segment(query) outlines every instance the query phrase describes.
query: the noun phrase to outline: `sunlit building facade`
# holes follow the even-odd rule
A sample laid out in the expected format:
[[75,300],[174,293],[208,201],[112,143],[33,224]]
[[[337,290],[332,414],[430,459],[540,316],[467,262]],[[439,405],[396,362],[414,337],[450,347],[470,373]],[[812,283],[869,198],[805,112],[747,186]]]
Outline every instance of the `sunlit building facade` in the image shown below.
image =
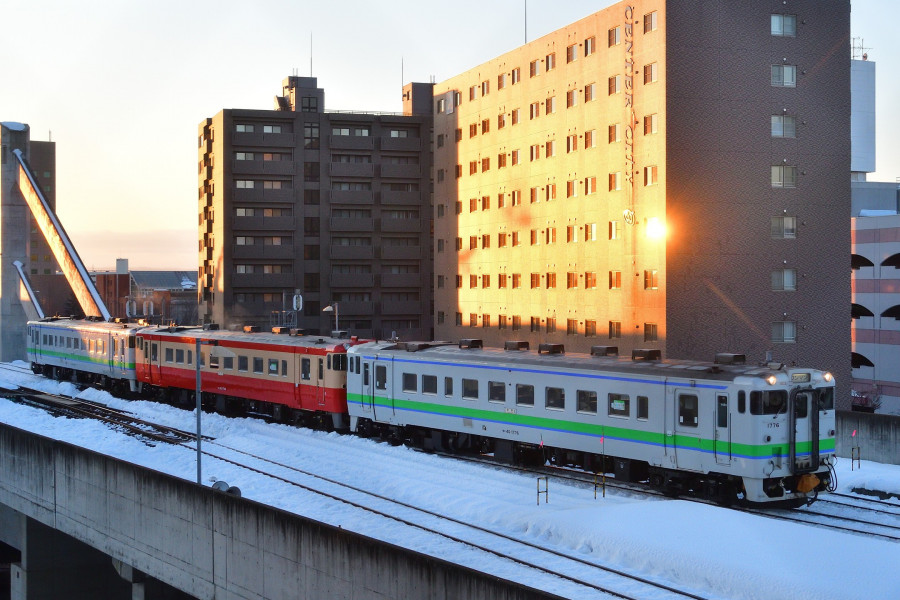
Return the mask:
[[716,352],[744,353],[749,361],[774,360],[834,370],[843,389],[842,400],[849,408],[850,305],[850,181],[849,1],[740,2],[647,0],[617,4],[440,83],[434,87],[435,327],[438,338],[479,337],[492,346],[507,340],[562,343],[570,351],[589,351],[592,346],[617,346],[621,355],[639,347],[657,349],[672,358],[711,359]]

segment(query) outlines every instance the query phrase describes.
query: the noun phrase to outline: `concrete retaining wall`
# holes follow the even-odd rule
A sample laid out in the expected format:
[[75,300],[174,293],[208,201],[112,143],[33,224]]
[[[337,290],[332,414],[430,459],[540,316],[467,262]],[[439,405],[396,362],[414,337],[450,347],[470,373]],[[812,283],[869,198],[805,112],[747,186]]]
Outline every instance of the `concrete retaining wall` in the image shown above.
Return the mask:
[[[851,448],[856,447],[860,448],[861,459],[890,464],[900,464],[900,417],[892,415],[877,414],[851,411],[837,411],[837,456],[851,458]],[[857,435],[852,436],[855,430]]]
[[0,424],[0,502],[185,592],[202,599],[304,599],[339,598],[451,600],[526,600],[558,597],[414,552],[239,498],[96,453]]

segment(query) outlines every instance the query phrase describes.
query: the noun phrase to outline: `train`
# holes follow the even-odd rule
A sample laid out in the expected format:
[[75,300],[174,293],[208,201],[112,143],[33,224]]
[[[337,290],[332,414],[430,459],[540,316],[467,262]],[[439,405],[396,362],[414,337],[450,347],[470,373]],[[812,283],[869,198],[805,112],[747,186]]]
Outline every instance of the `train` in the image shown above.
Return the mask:
[[527,342],[509,341],[504,348],[485,348],[480,340],[413,342],[316,336],[289,329],[224,331],[213,326],[171,327],[54,318],[29,322],[27,352],[34,373],[101,386],[120,393],[194,405],[198,374],[204,406],[218,410],[253,412],[278,421],[374,437],[431,451],[483,453],[504,461],[574,467],[593,472],[613,472],[617,480],[645,483],[667,494],[699,496],[725,504],[799,505],[813,501],[819,492],[833,489],[835,452],[834,378],[829,372],[774,363],[748,364],[744,355],[723,353],[710,362],[662,359],[658,350],[636,350],[621,358],[616,347],[595,345],[590,354],[567,354],[562,344],[542,344],[531,350]]

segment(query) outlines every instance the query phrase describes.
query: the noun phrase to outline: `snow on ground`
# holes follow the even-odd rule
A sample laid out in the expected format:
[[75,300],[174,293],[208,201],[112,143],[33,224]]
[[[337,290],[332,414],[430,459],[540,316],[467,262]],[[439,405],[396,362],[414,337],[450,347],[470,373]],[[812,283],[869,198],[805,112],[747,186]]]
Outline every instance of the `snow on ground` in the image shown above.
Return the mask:
[[[550,503],[537,505],[535,478],[357,438],[265,423],[255,419],[239,419],[203,414],[203,432],[217,442],[381,494],[467,522],[473,522],[516,537],[717,598],[774,600],[893,598],[900,597],[900,545],[681,500],[650,500],[612,491],[595,500],[593,490],[551,482]],[[244,497],[474,568],[565,596],[578,597],[566,582],[540,577],[492,556],[458,548],[444,540],[353,507],[207,457],[203,463],[204,485],[219,479],[241,488]],[[195,451],[156,443],[153,447],[95,421],[54,418],[44,412],[0,399],[0,421],[192,481],[196,478]],[[900,494],[900,467],[864,461],[852,471],[849,460],[839,459],[837,469],[840,493],[858,486]],[[132,412],[140,418],[192,431],[195,426],[195,413],[156,403],[120,400],[98,390],[85,390],[79,396]],[[54,393],[76,394],[74,387],[23,374],[2,373],[0,386],[15,388],[19,383]],[[378,503],[370,497],[334,487],[334,495],[373,507]],[[300,475],[272,465],[271,471],[286,478],[303,481]],[[203,448],[225,455],[229,452],[209,443]]]

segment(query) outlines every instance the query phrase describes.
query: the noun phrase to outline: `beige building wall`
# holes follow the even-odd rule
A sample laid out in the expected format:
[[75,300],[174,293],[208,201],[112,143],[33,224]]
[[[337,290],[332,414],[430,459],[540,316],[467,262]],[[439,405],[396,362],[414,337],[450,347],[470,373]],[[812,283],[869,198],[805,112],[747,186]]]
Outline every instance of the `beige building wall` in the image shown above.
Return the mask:
[[614,5],[435,86],[435,321],[437,338],[479,337],[492,346],[510,339],[564,343],[569,351],[588,351],[592,345],[615,345],[624,353],[638,347],[665,349],[665,238],[652,236],[665,225],[665,5],[661,0]]

